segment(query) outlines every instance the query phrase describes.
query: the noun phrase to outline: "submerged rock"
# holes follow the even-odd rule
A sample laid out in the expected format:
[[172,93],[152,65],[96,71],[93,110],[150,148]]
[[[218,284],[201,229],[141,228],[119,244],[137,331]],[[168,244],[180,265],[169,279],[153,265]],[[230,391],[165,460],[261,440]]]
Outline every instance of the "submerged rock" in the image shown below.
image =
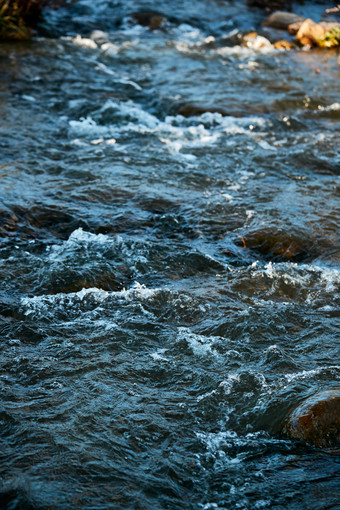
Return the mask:
[[284,431],[290,438],[304,441],[319,447],[332,447],[340,444],[340,388],[319,393],[310,397],[295,408],[291,413],[284,427]]
[[256,231],[247,233],[241,238],[236,241],[236,244],[245,248],[256,252],[260,254],[266,259],[277,262],[288,261],[300,262],[311,257],[312,253],[312,244],[311,240],[301,238],[299,235],[291,233],[287,231],[265,229],[261,229]]
[[218,113],[224,116],[235,115],[235,114],[222,107],[216,106],[212,106],[193,103],[187,103],[181,104],[178,108],[177,113],[185,117],[199,116],[205,113]]
[[157,12],[151,11],[141,11],[143,12],[138,12],[130,14],[129,16],[133,21],[142,26],[147,27],[151,30],[156,30],[162,27],[166,23],[166,18],[161,14]]

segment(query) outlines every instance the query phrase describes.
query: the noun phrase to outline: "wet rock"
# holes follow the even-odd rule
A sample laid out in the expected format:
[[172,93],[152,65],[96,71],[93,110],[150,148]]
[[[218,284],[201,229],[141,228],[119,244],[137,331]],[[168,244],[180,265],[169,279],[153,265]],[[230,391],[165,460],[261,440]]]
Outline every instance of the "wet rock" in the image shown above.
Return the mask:
[[286,231],[273,231],[269,229],[262,229],[257,231],[248,233],[236,241],[237,245],[247,249],[253,250],[263,256],[265,259],[278,262],[283,261],[293,261],[297,262],[305,260],[313,256],[313,243],[306,238]]
[[311,45],[314,43],[325,34],[326,30],[319,24],[310,19],[306,19],[302,24],[296,34],[296,37],[302,45]]
[[293,35],[297,35],[296,34],[300,28],[303,22],[299,21],[300,22],[293,23],[289,25],[288,25],[287,29],[289,33],[289,34]]
[[16,230],[19,219],[17,215],[7,210],[0,210],[0,237],[10,235],[10,233],[15,231]]
[[37,206],[27,209],[18,205],[14,205],[11,210],[0,210],[0,237],[15,236],[17,235],[33,237],[41,236],[42,232],[59,236],[69,235],[74,230],[80,226],[85,226],[84,222],[73,216],[69,212],[50,207]]
[[115,275],[113,271],[100,272],[100,270],[95,272],[87,271],[82,272],[74,271],[70,269],[66,269],[58,274],[53,274],[53,281],[47,285],[47,290],[50,294],[79,292],[83,289],[98,288],[107,291],[120,291],[130,283],[129,276],[129,269],[123,266],[121,266]]
[[16,312],[18,307],[18,303],[16,299],[11,296],[8,296],[4,291],[0,291],[0,317],[12,317],[14,316]]
[[280,29],[287,30],[290,25],[296,24],[300,24],[299,26],[304,22],[304,18],[301,17],[293,13],[282,11],[275,11],[263,22],[263,26],[275,28]]
[[324,22],[320,23],[316,23],[310,19],[306,19],[301,25],[299,29],[296,34],[297,40],[303,45],[315,45],[324,46],[325,35],[330,33],[334,30],[339,30],[339,40],[338,44],[340,44],[340,24],[336,23],[328,23]]
[[185,117],[199,116],[205,113],[218,113],[224,116],[235,115],[226,109],[222,107],[216,106],[202,105],[194,103],[189,103],[187,104],[183,104],[178,107],[177,113]]
[[281,41],[276,41],[273,46],[277,49],[284,50],[290,50],[294,48],[294,44],[292,42],[285,40],[279,40]]
[[340,444],[340,389],[335,389],[318,393],[309,398],[297,406],[291,413],[284,427],[284,431],[290,438],[304,441],[319,447],[332,447]]
[[15,214],[26,223],[34,230],[46,230],[49,232],[54,232],[58,234],[67,235],[78,227],[79,223],[78,219],[72,216],[68,211],[64,211],[59,208],[59,209],[41,206],[35,206],[27,210],[17,206],[14,210]]
[[129,17],[137,23],[142,26],[147,27],[151,30],[156,30],[162,27],[166,23],[166,18],[161,14],[157,12],[151,11],[140,12],[132,13]]
[[264,36],[273,44],[280,41],[285,40],[292,42],[293,37],[289,34],[288,34],[286,30],[268,27],[263,27],[262,31],[261,31]]
[[259,36],[256,32],[252,32],[247,34],[243,37],[243,44],[249,48],[256,49],[254,50],[261,49],[268,49],[272,48],[272,45],[268,39],[260,35]]

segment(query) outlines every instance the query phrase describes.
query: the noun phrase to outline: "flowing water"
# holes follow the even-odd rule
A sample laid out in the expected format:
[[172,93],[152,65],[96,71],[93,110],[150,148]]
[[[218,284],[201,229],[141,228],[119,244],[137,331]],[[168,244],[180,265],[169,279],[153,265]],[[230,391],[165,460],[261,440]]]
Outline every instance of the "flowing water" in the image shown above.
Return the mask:
[[340,272],[338,225],[339,124],[340,118],[339,69],[335,52],[278,51],[271,46],[259,49],[242,46],[236,31],[257,26],[263,13],[246,9],[244,2],[163,2],[161,8],[169,21],[156,31],[137,24],[127,15],[142,8],[139,2],[79,1],[68,11],[51,11],[44,26],[46,33],[29,43],[2,43],[0,48],[1,154],[0,264],[1,390],[0,507],[6,509],[263,509],[338,509],[339,451],[318,449],[283,436],[281,427],[291,407],[319,390],[340,387],[339,344],[337,337]]

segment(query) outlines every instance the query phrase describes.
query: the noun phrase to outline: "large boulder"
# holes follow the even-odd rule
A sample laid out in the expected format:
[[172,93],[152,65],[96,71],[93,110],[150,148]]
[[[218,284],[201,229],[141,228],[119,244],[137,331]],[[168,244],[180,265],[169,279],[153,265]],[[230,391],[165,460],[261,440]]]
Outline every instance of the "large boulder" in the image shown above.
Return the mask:
[[301,403],[291,412],[287,421],[284,427],[284,431],[290,438],[298,440],[304,441],[318,447],[332,447],[340,445],[340,389],[334,389],[315,394]]

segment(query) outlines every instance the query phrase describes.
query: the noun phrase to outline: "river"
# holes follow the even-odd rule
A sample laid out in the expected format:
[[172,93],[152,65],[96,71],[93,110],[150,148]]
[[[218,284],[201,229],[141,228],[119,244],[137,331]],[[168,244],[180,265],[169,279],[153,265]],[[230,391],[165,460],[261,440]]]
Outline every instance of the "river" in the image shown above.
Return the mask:
[[1,393],[0,506],[6,510],[127,509],[338,509],[339,449],[319,449],[283,436],[281,428],[291,408],[316,391],[339,387],[339,170],[340,72],[335,51],[280,51],[270,46],[258,49],[242,45],[237,34],[249,27],[258,27],[264,13],[246,8],[245,2],[168,0],[160,6],[168,21],[153,31],[127,16],[146,7],[137,1],[79,0],[71,9],[49,12],[43,34],[27,43],[2,43],[0,47],[0,201],[0,263]]

